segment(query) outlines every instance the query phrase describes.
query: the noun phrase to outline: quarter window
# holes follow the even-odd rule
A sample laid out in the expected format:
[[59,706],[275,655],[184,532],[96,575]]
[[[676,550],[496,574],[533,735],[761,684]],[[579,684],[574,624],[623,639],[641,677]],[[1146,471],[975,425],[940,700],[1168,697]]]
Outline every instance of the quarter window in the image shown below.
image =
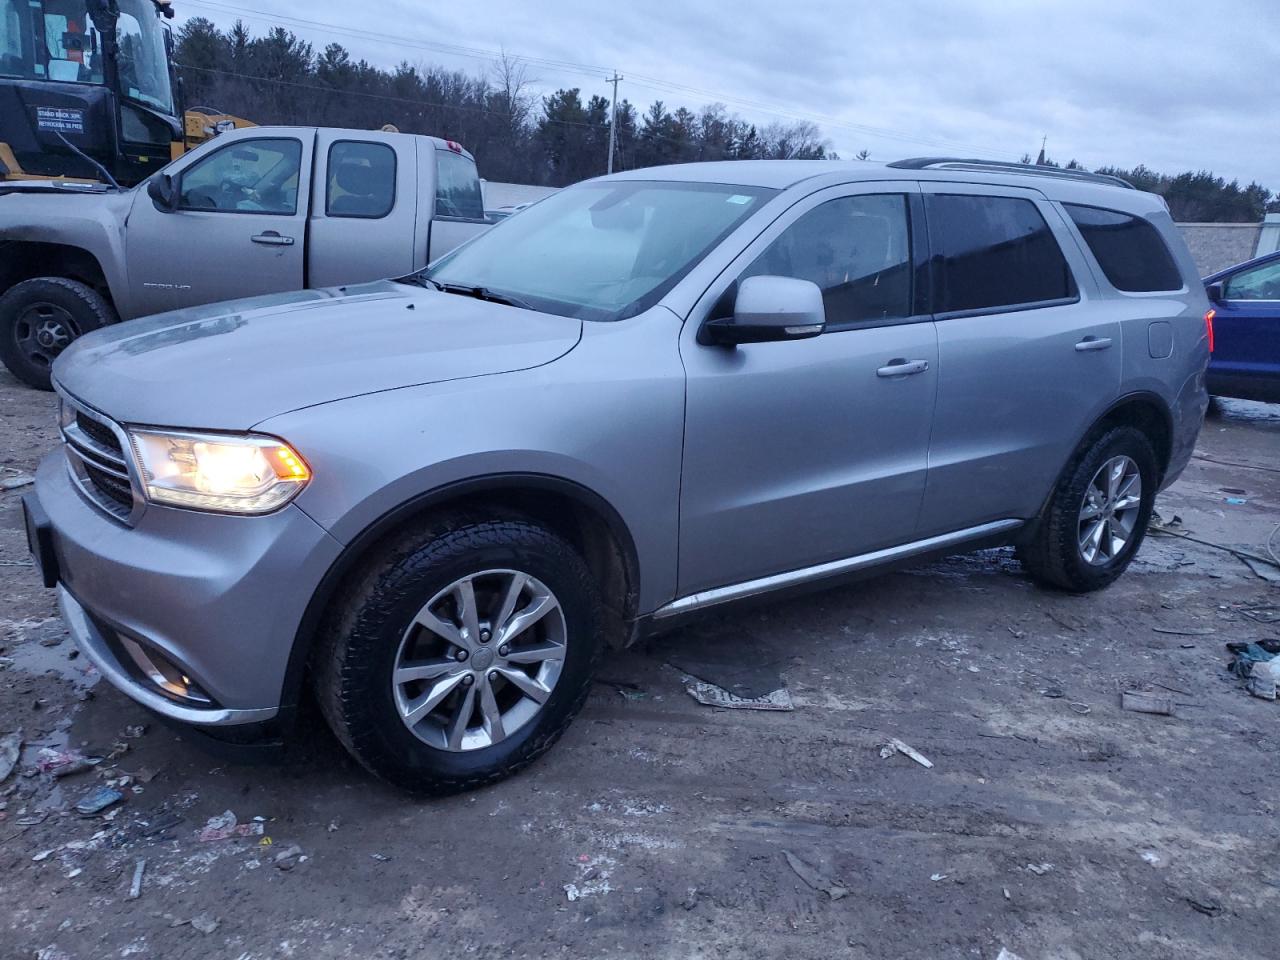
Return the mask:
[[1280,301],[1280,260],[1241,271],[1227,279],[1224,285],[1224,296],[1230,300],[1261,301]]
[[181,209],[263,214],[292,215],[296,214],[302,143],[294,139],[254,139],[229,144],[198,161],[182,173],[180,184],[180,204]]
[[396,170],[396,153],[387,144],[361,141],[339,141],[330,146],[328,158],[328,180],[326,194],[326,215],[330,217],[379,219],[389,214],[395,202]]
[[932,254],[933,309],[937,313],[988,310],[1076,298],[1076,284],[1065,259],[1044,218],[1032,201],[1020,198],[966,195],[930,194],[925,199]]
[[1178,291],[1183,285],[1180,273],[1156,227],[1144,218],[1110,210],[1080,205],[1064,204],[1064,208],[1078,228],[1111,285],[1118,290],[1128,292]]
[[911,316],[912,282],[909,227],[906,200],[904,195],[888,194],[840,198],[828,201],[802,215],[767,247],[743,274],[743,278],[764,275],[784,276],[812,281],[822,289],[827,321],[831,325],[899,319]]
[[478,220],[484,220],[483,197],[475,162],[460,154],[446,149],[437,149],[437,177],[436,216]]

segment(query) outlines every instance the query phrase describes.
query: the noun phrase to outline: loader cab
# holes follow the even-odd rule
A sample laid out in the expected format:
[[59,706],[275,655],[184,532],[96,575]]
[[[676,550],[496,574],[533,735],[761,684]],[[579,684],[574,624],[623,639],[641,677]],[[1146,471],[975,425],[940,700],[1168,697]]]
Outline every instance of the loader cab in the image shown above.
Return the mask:
[[169,0],[0,0],[0,180],[33,177],[99,179],[97,171],[65,143],[63,138],[104,166],[123,185],[138,182],[173,159],[173,144],[182,142],[183,131],[177,85],[172,66],[172,34],[165,19],[173,15]]

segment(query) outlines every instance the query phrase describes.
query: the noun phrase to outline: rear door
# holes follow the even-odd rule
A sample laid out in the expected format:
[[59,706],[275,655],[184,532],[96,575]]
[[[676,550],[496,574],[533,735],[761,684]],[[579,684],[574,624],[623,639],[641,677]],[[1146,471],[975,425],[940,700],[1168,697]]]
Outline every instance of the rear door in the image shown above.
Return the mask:
[[314,135],[308,130],[301,136],[274,135],[233,139],[201,154],[188,163],[166,168],[175,178],[179,199],[177,211],[159,210],[143,189],[138,189],[125,232],[130,290],[135,316],[191,305],[303,288],[305,231]]
[[[936,387],[936,340],[933,323],[918,307],[912,209],[919,207],[916,184],[886,182],[828,189],[801,200],[747,247],[702,299],[681,333],[681,354],[687,373],[686,424],[681,492],[679,591],[685,594],[845,558],[912,540],[924,487],[929,434]],[[730,313],[737,280],[760,274],[808,279],[823,289],[827,331],[812,339],[722,347],[698,343],[701,323]]]
[[1215,388],[1215,381],[1233,393],[1263,399],[1280,398],[1280,258],[1231,274],[1223,281],[1224,299],[1215,304],[1215,346],[1209,370],[1211,390]]
[[405,275],[414,269],[414,240],[418,207],[417,148],[430,142],[392,133],[319,130],[317,137],[317,174],[313,188],[308,247],[308,286],[322,287]]
[[1085,430],[1117,396],[1122,376],[1120,319],[1106,312],[1082,253],[1058,210],[1034,190],[951,183],[924,183],[923,191],[930,246],[931,297],[938,334],[938,396],[929,452],[929,466],[919,534],[929,536],[1005,518],[1027,519],[1036,513]]

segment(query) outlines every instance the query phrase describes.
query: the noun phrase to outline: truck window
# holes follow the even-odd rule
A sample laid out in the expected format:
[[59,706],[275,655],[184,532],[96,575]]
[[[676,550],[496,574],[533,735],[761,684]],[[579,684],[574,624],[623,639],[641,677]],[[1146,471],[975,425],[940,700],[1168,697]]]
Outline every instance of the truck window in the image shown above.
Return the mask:
[[337,217],[377,219],[389,214],[395,202],[397,168],[395,151],[387,144],[362,141],[337,141],[330,146],[328,157],[328,180],[326,192],[326,216]]
[[462,155],[440,147],[436,152],[437,160],[437,190],[435,216],[440,217],[450,217],[480,221],[484,219],[483,198],[475,162]]
[[180,209],[284,215],[296,214],[302,143],[294,139],[262,139],[238,140],[220,148],[183,171],[180,183]]

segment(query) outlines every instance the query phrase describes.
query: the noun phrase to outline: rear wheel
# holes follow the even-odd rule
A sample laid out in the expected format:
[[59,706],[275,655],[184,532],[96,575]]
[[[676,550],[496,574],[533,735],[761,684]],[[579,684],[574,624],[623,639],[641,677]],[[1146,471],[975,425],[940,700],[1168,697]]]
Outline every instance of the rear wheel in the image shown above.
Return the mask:
[[0,360],[19,379],[31,386],[45,390],[52,389],[50,373],[53,362],[72,341],[83,334],[116,321],[118,316],[105,298],[91,287],[77,281],[59,277],[45,277],[25,281],[15,285],[0,298]]
[[1057,486],[1034,540],[1017,551],[1026,571],[1041,582],[1073,592],[1086,592],[1106,587],[1125,571],[1144,539],[1159,481],[1156,457],[1149,441],[1139,430],[1128,426],[1114,428],[1094,437],[1075,458]]
[[340,740],[368,770],[402,787],[425,795],[455,792],[494,782],[526,766],[553,744],[584,704],[594,666],[602,648],[600,599],[587,567],[574,548],[550,530],[524,520],[456,522],[401,538],[376,558],[331,616],[314,675],[321,709]]

